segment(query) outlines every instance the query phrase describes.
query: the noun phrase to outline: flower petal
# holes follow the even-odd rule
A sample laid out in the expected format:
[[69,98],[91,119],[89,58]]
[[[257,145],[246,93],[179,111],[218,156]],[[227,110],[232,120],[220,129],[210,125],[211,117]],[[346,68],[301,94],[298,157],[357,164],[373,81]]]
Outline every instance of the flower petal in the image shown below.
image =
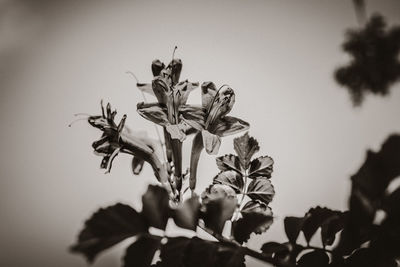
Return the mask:
[[154,77],[159,76],[161,72],[165,67],[164,63],[163,63],[159,60],[157,59],[153,61],[151,66],[152,72],[154,76]]
[[218,152],[219,148],[221,144],[221,140],[219,136],[212,134],[206,130],[203,130],[202,132],[203,144],[207,153],[212,155],[216,155]]
[[172,90],[167,81],[166,78],[160,77],[161,76],[157,77],[152,81],[152,85],[153,91],[159,103],[164,104],[166,104],[168,101],[169,96],[172,92]]
[[166,68],[170,70],[170,75],[172,82],[173,85],[177,84],[179,81],[180,76],[182,68],[182,63],[181,59],[173,59]]
[[249,129],[250,126],[249,123],[242,120],[238,118],[229,116],[226,116],[217,121],[217,122],[213,127],[212,132],[213,132],[217,135],[222,137],[235,134]]
[[212,125],[216,122],[222,117],[229,113],[232,108],[235,101],[235,95],[233,89],[229,87],[225,87],[221,89],[220,89],[214,99],[211,106],[208,111],[205,127],[208,129],[208,127]]
[[177,84],[174,89],[174,96],[178,105],[186,104],[190,92],[197,88],[199,85],[199,83],[188,82],[187,80],[185,81],[183,81]]
[[202,106],[207,110],[209,109],[217,93],[217,90],[215,84],[209,81],[210,82],[205,82],[201,85],[202,93]]
[[142,117],[155,123],[162,126],[166,126],[169,123],[166,109],[161,106],[157,103],[144,103],[142,102],[137,104],[137,111]]
[[170,135],[172,139],[177,139],[181,141],[182,142],[186,139],[186,135],[185,132],[191,127],[183,121],[178,124],[170,124],[166,126],[166,129],[167,131]]

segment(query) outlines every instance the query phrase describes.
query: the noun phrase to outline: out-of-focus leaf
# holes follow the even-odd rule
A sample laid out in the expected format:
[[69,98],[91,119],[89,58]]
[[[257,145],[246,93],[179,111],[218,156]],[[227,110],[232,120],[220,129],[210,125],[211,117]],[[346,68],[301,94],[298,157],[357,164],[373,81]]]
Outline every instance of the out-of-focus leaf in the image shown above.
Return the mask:
[[273,221],[272,212],[271,214],[267,214],[263,212],[245,211],[240,212],[243,217],[233,223],[233,235],[236,241],[240,243],[247,242],[252,232],[260,234],[270,227]]
[[211,155],[215,155],[218,153],[220,145],[221,145],[221,141],[220,137],[214,134],[211,134],[209,131],[205,130],[204,130],[200,133],[202,133],[203,144],[207,153]]
[[290,242],[290,243],[295,244],[301,230],[303,226],[304,222],[305,219],[301,217],[286,217],[284,220],[284,224],[285,232]]
[[305,218],[305,219],[302,230],[308,244],[315,233],[327,219],[337,214],[338,213],[334,211],[327,208],[322,208],[318,206],[316,208],[312,208],[306,213]]
[[183,259],[185,250],[191,240],[189,238],[185,237],[169,237],[166,244],[162,245],[160,252],[162,252],[160,254],[161,262],[156,266],[168,267],[183,266]]
[[315,250],[313,251],[305,254],[299,259],[298,264],[299,267],[324,267],[329,265],[329,256],[324,251],[320,250]]
[[185,249],[183,261],[185,266],[195,267],[214,266],[217,258],[218,247],[216,243],[200,239],[201,238],[193,237]]
[[195,196],[188,199],[177,208],[173,210],[173,218],[177,226],[195,231],[197,227],[199,216],[200,208],[200,204],[199,200],[197,196]]
[[347,211],[346,213],[342,213],[338,212],[338,213],[330,217],[326,220],[324,222],[321,226],[321,239],[324,246],[329,246],[333,244],[335,240],[336,234],[344,228],[347,218]]
[[274,188],[269,179],[257,178],[253,180],[252,180],[248,187],[247,191],[247,195],[254,200],[260,200],[267,204],[271,202],[275,193]]
[[238,157],[236,155],[230,154],[226,154],[228,155],[221,156],[216,158],[216,163],[218,167],[221,171],[226,171],[233,170],[239,172],[237,173],[242,173],[242,169],[240,165],[240,161]]
[[214,133],[219,136],[225,137],[226,136],[232,135],[249,129],[250,127],[249,123],[238,118],[230,116],[224,116],[226,117],[222,117],[218,122],[217,121],[214,127]]
[[220,184],[227,185],[231,187],[235,190],[236,193],[240,193],[243,189],[244,185],[244,181],[242,175],[235,171],[231,170],[229,171],[225,171],[221,172],[216,176],[214,177],[213,182],[215,184]]
[[143,235],[138,238],[135,242],[128,247],[125,253],[123,267],[149,267],[151,264],[155,253],[160,247],[161,243],[161,237],[149,235]]
[[145,161],[137,157],[133,157],[132,162],[132,170],[133,174],[138,175],[140,174],[143,168],[144,162]]
[[149,185],[147,191],[142,197],[143,206],[142,213],[149,225],[154,227],[160,229],[164,230],[166,226],[169,216],[169,197],[167,192],[163,187],[153,185]]
[[276,253],[289,253],[289,249],[287,245],[286,244],[282,244],[275,242],[270,242],[263,244],[263,246],[261,247],[261,251],[265,254],[271,257]]
[[247,132],[242,136],[234,139],[234,149],[236,152],[239,158],[242,165],[245,169],[247,169],[252,156],[257,152],[259,151],[259,146],[257,140],[252,137],[249,136]]
[[201,194],[202,202],[206,203],[210,200],[214,200],[222,198],[236,198],[236,193],[230,186],[221,184],[212,184]]
[[214,267],[245,267],[245,255],[242,248],[241,247],[224,245],[221,244],[218,246],[218,250],[217,259],[215,263]]
[[137,104],[137,112],[143,117],[148,120],[152,121],[152,122],[162,126],[165,126],[169,124],[167,112],[167,109],[163,107],[158,103],[144,103],[142,102]]
[[225,222],[231,218],[236,208],[237,204],[237,199],[232,197],[222,198],[209,199],[204,205],[205,210],[203,211],[202,218],[204,221],[206,227],[219,234],[221,234],[225,224]]
[[90,219],[85,222],[84,228],[79,235],[77,244],[71,247],[72,252],[83,254],[89,262],[92,262],[99,253],[129,237],[142,233],[147,233],[148,227],[142,216],[129,206],[119,203],[119,204],[98,210]]
[[273,170],[273,166],[274,162],[272,158],[268,156],[261,156],[263,157],[258,157],[258,158],[251,161],[250,166],[249,173],[249,177],[252,178],[262,177],[271,178],[271,175]]

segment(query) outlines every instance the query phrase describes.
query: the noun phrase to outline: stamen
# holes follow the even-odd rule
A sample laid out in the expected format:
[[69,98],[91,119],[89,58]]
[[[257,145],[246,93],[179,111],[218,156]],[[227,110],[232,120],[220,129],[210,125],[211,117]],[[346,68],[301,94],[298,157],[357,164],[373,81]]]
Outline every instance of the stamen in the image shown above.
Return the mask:
[[76,119],[69,124],[68,127],[70,127],[74,124],[79,121],[85,120],[85,121],[89,118],[80,118]]
[[175,45],[172,56],[172,60],[174,60],[175,51],[176,51],[178,47],[176,46]]
[[105,118],[105,115],[103,103],[103,99],[101,99],[101,104],[100,102],[101,105],[102,117]]
[[137,77],[134,73],[130,71],[126,71],[126,74],[128,74],[132,75],[135,79],[137,83],[138,85],[139,83],[139,81]]
[[76,116],[85,116],[90,117],[91,115],[87,113],[77,113],[73,115]]

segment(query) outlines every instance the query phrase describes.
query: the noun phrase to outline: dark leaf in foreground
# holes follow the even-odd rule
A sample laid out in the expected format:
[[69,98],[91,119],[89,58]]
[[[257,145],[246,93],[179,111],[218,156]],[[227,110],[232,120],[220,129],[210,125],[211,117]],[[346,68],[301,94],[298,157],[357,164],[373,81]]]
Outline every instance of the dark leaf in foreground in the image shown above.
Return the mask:
[[189,199],[188,199],[177,208],[173,210],[173,218],[177,226],[195,231],[197,227],[199,218],[200,208],[200,203],[198,197],[193,197]]
[[135,242],[128,247],[125,253],[124,259],[124,263],[123,267],[147,267],[151,265],[155,252],[160,248],[161,237],[149,235],[143,235],[138,238]]
[[202,215],[204,222],[206,227],[219,234],[221,234],[226,221],[231,218],[236,208],[237,204],[237,198],[216,198],[218,199],[208,200],[204,206],[205,210]]
[[238,156],[242,166],[245,169],[247,169],[249,165],[251,159],[254,154],[259,151],[259,145],[256,139],[252,137],[249,136],[247,132],[242,136],[234,139],[234,149],[236,152]]
[[193,237],[186,247],[184,252],[183,262],[184,260],[184,266],[197,267],[214,266],[217,259],[218,246],[215,242],[206,241],[196,237]]
[[324,251],[320,250],[315,250],[306,254],[305,254],[299,259],[298,264],[299,267],[324,267],[329,265],[329,258],[327,254]]
[[243,217],[233,223],[233,235],[236,241],[240,243],[247,242],[250,237],[251,233],[261,233],[265,230],[269,228],[273,221],[272,212],[270,215],[261,212],[241,211],[242,216]]
[[336,236],[337,233],[341,231],[344,227],[346,222],[348,213],[346,212],[344,213],[338,213],[328,218],[321,226],[321,239],[324,246],[329,246],[333,244],[335,240]]
[[161,250],[160,256],[161,262],[156,266],[169,267],[182,267],[183,265],[183,259],[185,250],[191,240],[186,237],[175,237],[171,238],[168,238],[168,240],[166,244],[162,245]]
[[218,248],[218,253],[216,262],[214,266],[217,267],[245,267],[245,255],[243,250],[241,247],[225,245],[224,243],[224,245],[220,245]]
[[249,177],[252,178],[262,177],[271,178],[271,176],[273,169],[273,164],[274,162],[272,158],[268,156],[263,156],[255,159],[251,161],[250,166],[249,173]]
[[286,244],[282,244],[275,242],[270,242],[263,244],[263,246],[261,247],[261,251],[265,254],[271,257],[275,254],[278,253],[282,254],[287,253],[287,254],[289,253],[289,249],[287,245]]
[[80,253],[84,255],[89,262],[93,262],[97,254],[129,237],[142,233],[147,233],[148,228],[141,215],[129,206],[122,204],[116,204],[116,205],[101,209],[95,213],[93,215],[90,219],[86,221],[84,229],[80,232],[77,244],[71,248],[72,252]]
[[252,180],[250,184],[248,185],[247,194],[251,199],[255,200],[259,200],[263,202],[268,205],[272,200],[275,194],[274,188],[269,179],[257,178],[253,180]]
[[295,217],[286,217],[284,220],[284,224],[285,232],[289,240],[292,244],[295,244],[298,237],[303,226],[305,218]]
[[235,190],[236,194],[242,192],[244,185],[244,181],[242,177],[242,175],[235,171],[231,170],[229,171],[225,171],[221,172],[216,176],[214,177],[213,182],[215,184],[220,184],[227,185],[231,187]]
[[149,225],[163,230],[165,229],[169,216],[169,197],[167,192],[163,187],[153,185],[149,185],[147,192],[142,196],[143,205],[142,214],[146,219]]

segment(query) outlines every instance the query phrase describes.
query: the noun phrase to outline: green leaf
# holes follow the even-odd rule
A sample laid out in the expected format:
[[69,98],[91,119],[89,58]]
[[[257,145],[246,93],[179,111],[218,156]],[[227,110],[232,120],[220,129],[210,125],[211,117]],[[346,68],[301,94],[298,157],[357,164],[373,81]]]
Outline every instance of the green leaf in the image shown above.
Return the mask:
[[267,215],[267,212],[243,211],[241,213],[242,216],[243,217],[233,223],[233,235],[236,241],[240,243],[247,242],[250,237],[251,233],[255,233],[260,234],[267,230],[269,228],[273,221],[272,213]]
[[272,200],[275,194],[274,188],[269,179],[257,178],[253,180],[252,180],[250,184],[248,185],[247,194],[251,199],[255,200],[259,200],[265,203],[265,204],[269,204]]
[[123,267],[146,267],[151,266],[152,261],[155,253],[160,247],[161,243],[161,237],[149,235],[143,235],[138,238],[135,242],[128,247],[125,253]]
[[137,157],[133,157],[132,162],[132,170],[133,174],[138,175],[140,174],[143,168],[144,163],[145,161]]
[[236,155],[230,154],[226,154],[228,155],[221,156],[216,158],[216,163],[218,167],[221,171],[226,171],[233,170],[239,172],[237,173],[242,173],[242,169],[240,165],[240,161],[238,157]]
[[214,127],[213,132],[217,135],[223,137],[236,134],[243,131],[248,130],[250,127],[249,123],[238,118],[230,116],[225,116],[219,119],[219,120]]
[[231,218],[236,208],[237,204],[237,199],[232,197],[224,198],[219,197],[214,199],[209,199],[205,202],[204,207],[205,210],[203,211],[202,218],[204,221],[206,227],[219,234],[221,234],[225,224],[225,222]]
[[301,230],[303,226],[305,218],[293,217],[286,217],[284,220],[284,224],[285,232],[288,238],[290,243],[295,244]]
[[166,190],[162,187],[153,185],[149,185],[146,193],[142,197],[143,206],[142,213],[149,225],[159,229],[164,230],[166,226],[169,216],[169,196]]
[[165,126],[169,124],[167,112],[166,108],[162,107],[159,103],[144,103],[142,102],[137,104],[137,112],[144,118],[156,124],[163,126]]
[[252,160],[250,164],[249,175],[250,178],[262,177],[271,178],[271,175],[273,170],[273,166],[274,162],[272,158],[268,156],[261,156],[263,157],[259,157],[256,159]]
[[236,152],[244,169],[247,169],[252,156],[257,152],[259,151],[259,146],[257,140],[252,137],[249,136],[247,131],[243,136],[234,139],[234,149]]
[[329,258],[328,256],[324,251],[320,250],[315,250],[306,254],[305,254],[299,259],[298,264],[299,267],[327,267],[329,264]]
[[199,218],[200,210],[200,204],[199,200],[197,196],[195,196],[188,199],[177,208],[173,210],[173,218],[175,222],[176,225],[183,228],[195,231],[197,227]]
[[77,244],[71,247],[72,252],[83,254],[89,262],[93,262],[95,258],[99,253],[129,237],[142,233],[147,233],[148,227],[143,217],[130,206],[118,203],[116,205],[100,209],[88,220],[85,223],[84,229],[80,232]]
[[227,185],[231,187],[235,190],[236,194],[242,192],[244,185],[244,181],[242,175],[235,171],[230,170],[232,171],[225,171],[221,172],[216,176],[214,177],[213,182],[215,184],[220,184]]

